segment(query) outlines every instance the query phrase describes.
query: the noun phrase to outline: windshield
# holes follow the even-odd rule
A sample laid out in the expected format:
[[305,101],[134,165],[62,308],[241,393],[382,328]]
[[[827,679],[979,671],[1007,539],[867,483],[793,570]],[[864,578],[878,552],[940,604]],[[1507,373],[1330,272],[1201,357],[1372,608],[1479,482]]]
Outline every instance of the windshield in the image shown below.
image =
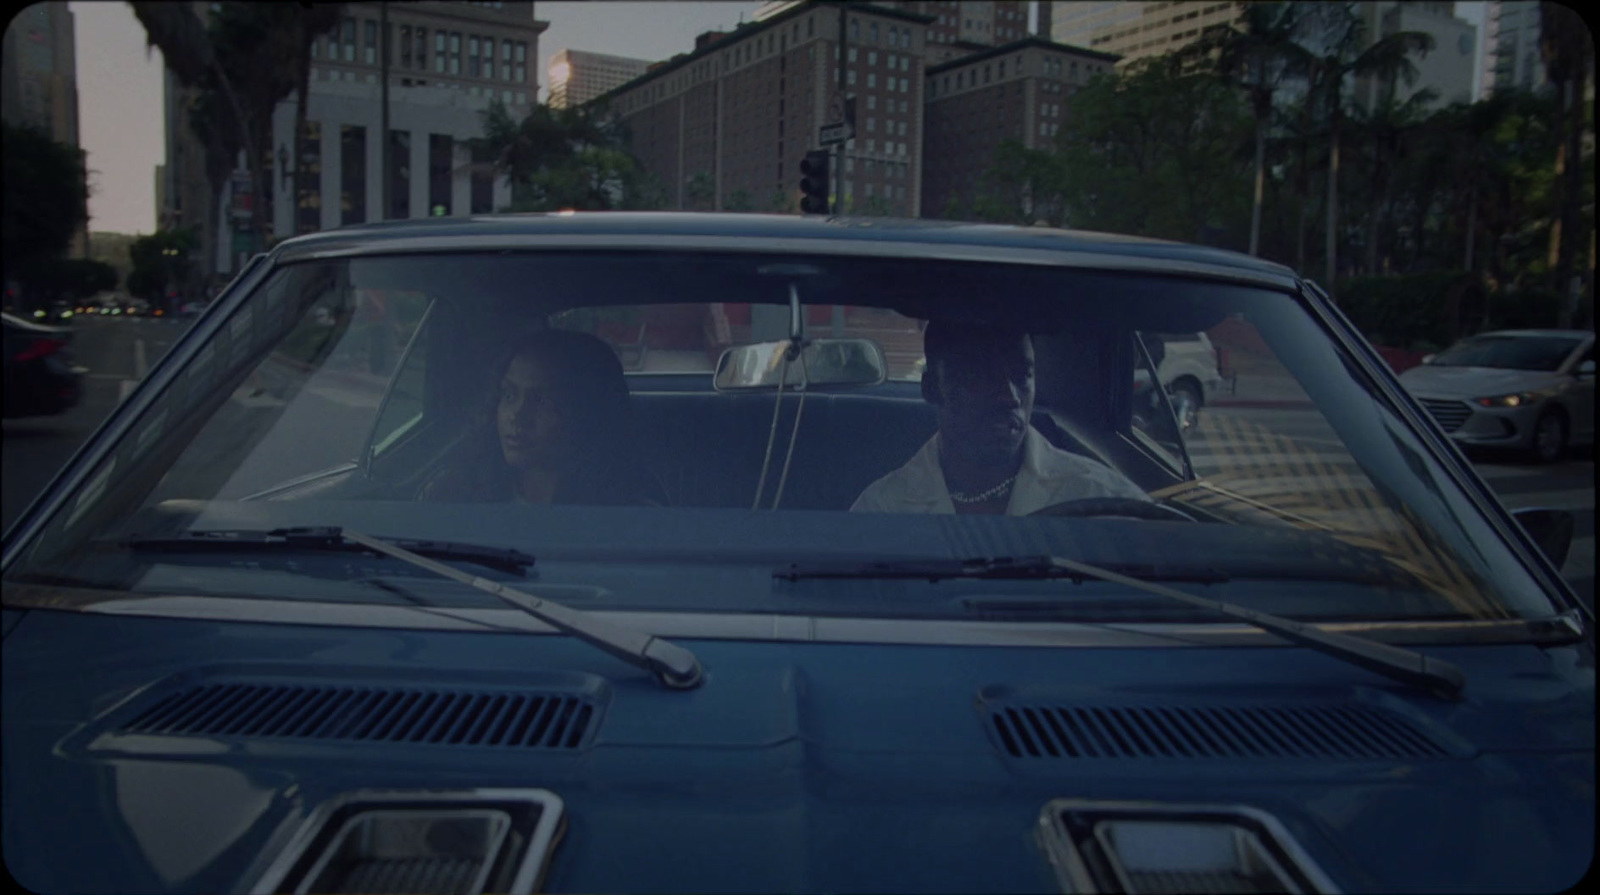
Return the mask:
[[[340,525],[381,537],[514,549],[536,557],[537,593],[579,595],[587,608],[941,617],[1207,618],[1204,613],[1103,582],[778,580],[774,573],[796,563],[1049,555],[1204,584],[1205,593],[1290,617],[1324,619],[1485,618],[1548,614],[1549,605],[1400,417],[1354,371],[1295,295],[1189,279],[1010,264],[843,256],[591,251],[378,257],[282,264],[226,309],[79,493],[57,512],[7,578],[160,594],[485,606],[493,599],[378,557],[277,547],[184,549],[188,532]],[[797,321],[806,341],[867,346],[814,383],[720,388],[713,371],[744,347],[788,340]],[[516,570],[472,572],[521,580]]]
[[1439,366],[1497,368],[1548,372],[1557,370],[1578,346],[1579,340],[1574,338],[1549,336],[1495,336],[1489,335],[1466,340],[1439,354],[1429,364]]

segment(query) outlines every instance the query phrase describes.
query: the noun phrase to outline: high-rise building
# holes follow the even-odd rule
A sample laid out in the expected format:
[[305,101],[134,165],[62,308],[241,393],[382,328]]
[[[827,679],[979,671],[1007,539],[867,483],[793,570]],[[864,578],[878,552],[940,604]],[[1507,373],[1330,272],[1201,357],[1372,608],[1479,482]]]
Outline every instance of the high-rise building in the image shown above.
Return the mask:
[[[6,26],[0,58],[0,117],[9,125],[31,127],[47,135],[56,142],[76,149],[80,147],[78,98],[76,84],[75,45],[75,19],[66,2],[43,2],[21,8]],[[87,257],[87,222],[74,239],[69,251],[74,256]]]
[[646,60],[566,49],[561,49],[552,56],[548,71],[550,85],[549,104],[553,109],[579,106],[645,73],[651,64]]
[[[1452,103],[1471,103],[1477,50],[1477,29],[1470,23],[1456,17],[1452,2],[1395,2],[1362,2],[1355,5],[1366,24],[1368,39],[1375,41],[1385,36],[1404,31],[1427,33],[1434,39],[1434,50],[1425,54],[1413,54],[1410,59],[1417,72],[1416,80],[1408,85],[1403,82],[1394,84],[1396,100],[1403,101],[1426,88],[1432,90],[1438,95],[1428,108],[1439,108]],[[1369,78],[1356,85],[1355,99],[1369,106],[1387,86]]]
[[1028,35],[1028,4],[1019,0],[997,0],[993,2],[938,0],[923,2],[916,0],[892,0],[886,4],[907,11],[933,17],[924,34],[924,45],[929,55],[930,64],[970,52],[1018,40]]
[[1486,98],[1495,92],[1514,88],[1535,92],[1546,86],[1546,73],[1539,51],[1541,21],[1540,4],[1531,0],[1489,0],[1485,6],[1480,98]]
[[925,216],[941,216],[954,207],[970,205],[983,173],[993,165],[995,153],[1003,140],[1014,140],[1031,149],[1052,148],[1067,117],[1071,96],[1094,75],[1110,70],[1117,60],[1116,56],[1030,37],[929,68],[927,74],[923,196]]
[[1099,2],[1073,2],[1054,2],[1051,14],[1051,36],[1057,42],[1119,55],[1122,64],[1179,50],[1195,41],[1211,27],[1234,23],[1241,13],[1242,4],[1237,2],[1126,2],[1122,0],[1103,0]]
[[[380,70],[382,6],[374,2],[345,3],[340,23],[313,42],[302,169],[295,171],[294,128],[298,99],[292,93],[274,109],[271,141],[260,156],[267,171],[260,198],[250,194],[243,153],[218,198],[205,178],[205,148],[187,125],[188,92],[168,75],[168,137],[166,218],[177,225],[199,224],[203,254],[199,268],[211,283],[238,270],[254,247],[249,209],[258,200],[266,206],[273,238],[385,219],[488,213],[510,204],[510,188],[485,159],[472,157],[465,141],[481,135],[481,112],[497,99],[519,118],[537,99],[537,40],[548,24],[534,19],[533,2],[422,2],[388,5],[389,134],[381,134],[383,113]],[[388,190],[384,182],[385,141],[389,151]],[[196,3],[198,15],[208,15],[212,4]]]
[[[661,65],[600,99],[629,129],[634,155],[667,187],[672,205],[682,209],[791,210],[797,206],[801,159],[818,145],[818,131],[839,88],[839,3],[819,0],[791,5]],[[844,49],[845,91],[855,97],[855,137],[845,148],[842,207],[914,217],[920,212],[924,45],[932,17],[881,4],[847,4]]]

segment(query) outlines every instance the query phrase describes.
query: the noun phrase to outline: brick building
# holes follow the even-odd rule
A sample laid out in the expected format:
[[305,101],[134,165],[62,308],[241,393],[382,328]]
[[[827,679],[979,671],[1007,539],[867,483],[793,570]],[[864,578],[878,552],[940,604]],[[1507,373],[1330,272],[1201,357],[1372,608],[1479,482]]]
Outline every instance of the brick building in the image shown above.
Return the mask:
[[1029,37],[928,68],[922,195],[925,216],[941,216],[952,203],[968,203],[1001,142],[1010,138],[1036,149],[1051,147],[1066,118],[1068,98],[1093,75],[1109,70],[1118,60],[1117,56]]
[[[681,55],[597,100],[628,127],[635,157],[666,185],[673,208],[788,212],[798,205],[799,164],[806,151],[817,147],[817,133],[839,80],[840,4],[833,1],[792,4],[720,38],[701,41],[695,52]],[[907,216],[920,214],[923,60],[925,33],[934,18],[885,5],[847,4],[845,47],[846,92],[856,97],[856,138],[846,149],[843,207]]]

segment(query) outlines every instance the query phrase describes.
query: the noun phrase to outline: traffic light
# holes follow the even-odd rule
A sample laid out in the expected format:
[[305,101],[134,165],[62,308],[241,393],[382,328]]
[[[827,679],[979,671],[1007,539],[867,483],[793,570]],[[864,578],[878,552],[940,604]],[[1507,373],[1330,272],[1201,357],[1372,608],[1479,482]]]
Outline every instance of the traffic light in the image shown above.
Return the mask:
[[800,165],[802,175],[801,188],[802,194],[801,211],[808,214],[828,214],[829,178],[829,150],[813,150],[807,152]]

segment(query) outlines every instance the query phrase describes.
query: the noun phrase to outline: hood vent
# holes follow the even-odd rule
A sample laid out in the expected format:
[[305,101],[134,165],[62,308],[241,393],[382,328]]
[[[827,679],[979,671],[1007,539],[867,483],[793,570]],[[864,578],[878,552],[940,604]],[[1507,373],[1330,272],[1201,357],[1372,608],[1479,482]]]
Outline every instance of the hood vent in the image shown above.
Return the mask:
[[993,728],[1003,749],[1015,759],[1220,759],[1243,758],[1346,760],[1374,760],[1446,757],[1454,753],[1395,714],[1366,705],[1339,704],[1326,706],[1274,705],[1174,707],[1170,706],[996,706],[989,711]]
[[229,683],[196,686],[171,694],[120,728],[122,734],[201,736],[225,738],[379,742],[530,749],[575,749],[585,744],[596,719],[596,705],[588,699],[570,694],[531,693],[507,691]]

